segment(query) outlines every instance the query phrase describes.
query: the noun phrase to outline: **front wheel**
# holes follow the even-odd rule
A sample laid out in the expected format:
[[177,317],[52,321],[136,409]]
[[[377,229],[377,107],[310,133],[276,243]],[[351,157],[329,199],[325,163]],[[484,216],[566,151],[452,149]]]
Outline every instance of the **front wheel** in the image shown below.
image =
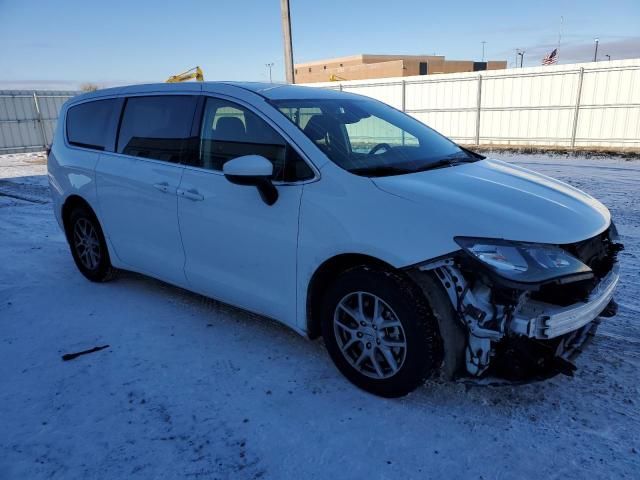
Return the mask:
[[440,364],[440,343],[436,321],[426,300],[419,288],[397,273],[366,267],[358,267],[341,274],[327,292],[323,306],[322,328],[324,340],[330,355],[338,368],[352,383],[369,392],[386,397],[397,397],[405,395],[418,387]]

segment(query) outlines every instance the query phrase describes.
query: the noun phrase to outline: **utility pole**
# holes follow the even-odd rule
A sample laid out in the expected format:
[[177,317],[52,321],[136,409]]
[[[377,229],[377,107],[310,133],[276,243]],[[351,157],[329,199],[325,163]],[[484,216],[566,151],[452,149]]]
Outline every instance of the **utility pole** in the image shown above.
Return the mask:
[[516,51],[514,67],[515,68],[519,67],[518,66],[518,58],[520,53],[520,49],[518,48],[516,48],[515,53]]
[[597,57],[598,49],[599,39],[597,38],[595,38],[595,43],[594,60],[592,61],[597,62]]
[[281,0],[281,14],[283,34],[284,46],[285,67],[286,79],[287,83],[294,84],[295,80],[293,58],[293,54],[291,30],[290,12],[289,5],[289,0]]
[[480,61],[484,62],[485,60],[485,45],[487,42],[483,40],[481,43],[482,43],[482,60]]
[[273,83],[272,80],[272,68],[274,65],[274,63],[272,61],[271,63],[267,63],[264,65],[268,68],[269,72],[269,83]]

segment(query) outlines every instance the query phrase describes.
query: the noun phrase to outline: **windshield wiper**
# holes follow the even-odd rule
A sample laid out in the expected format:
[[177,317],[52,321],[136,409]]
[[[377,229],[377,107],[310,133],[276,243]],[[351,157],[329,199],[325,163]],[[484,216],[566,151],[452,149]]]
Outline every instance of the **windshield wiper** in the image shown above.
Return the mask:
[[475,158],[464,152],[455,152],[455,153],[445,156],[418,169],[415,171],[424,171],[441,168],[452,166],[463,163],[472,163],[481,159]]
[[458,148],[459,148],[466,153],[471,157],[477,160],[482,160],[486,158],[486,156],[485,156],[473,151],[459,145],[458,144]]
[[[415,170],[416,172],[420,172],[435,169],[453,166],[457,163],[459,163],[454,160],[444,158],[425,165]],[[462,162],[465,163],[467,162]]]
[[453,162],[457,162],[470,163],[480,160],[480,158],[473,156],[470,152],[463,150],[445,156],[440,160],[445,160]]
[[463,151],[459,151],[442,157],[435,161],[426,164],[420,167],[405,168],[401,168],[397,166],[387,165],[381,165],[366,167],[355,168],[348,170],[352,173],[369,177],[377,177],[408,174],[452,166],[463,163],[472,163],[480,160]]

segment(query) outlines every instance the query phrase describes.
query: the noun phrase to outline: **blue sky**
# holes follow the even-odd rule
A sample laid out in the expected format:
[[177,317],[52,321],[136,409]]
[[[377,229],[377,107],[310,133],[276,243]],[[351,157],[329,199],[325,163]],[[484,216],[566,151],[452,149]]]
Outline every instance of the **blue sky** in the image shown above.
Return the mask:
[[[75,1],[0,0],[0,88],[74,88],[83,81],[106,85],[164,80],[170,75],[199,64],[208,80],[264,80],[268,78],[266,63],[274,61],[273,80],[284,79],[279,0],[183,0],[170,2],[143,0]],[[291,0],[295,62],[362,53],[440,54],[452,59],[481,59],[481,41],[486,41],[486,58],[514,61],[516,47],[526,49],[525,65],[539,65],[542,57],[557,44],[560,16],[564,17],[560,63],[588,61],[593,57],[593,38],[599,37],[601,55],[610,54],[613,59],[640,57],[640,0],[578,1],[505,1],[345,0]]]

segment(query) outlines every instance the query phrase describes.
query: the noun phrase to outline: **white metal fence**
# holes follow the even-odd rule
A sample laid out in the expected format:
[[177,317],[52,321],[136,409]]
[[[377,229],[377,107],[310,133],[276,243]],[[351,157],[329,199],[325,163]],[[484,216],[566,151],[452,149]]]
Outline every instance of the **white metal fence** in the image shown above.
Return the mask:
[[15,153],[42,150],[51,143],[60,108],[65,101],[81,92],[69,91],[0,91],[0,154],[7,153]]
[[406,112],[462,144],[489,145],[530,145],[568,147],[618,147],[640,148],[640,59],[452,74],[394,78],[371,81],[351,81],[308,84],[308,86],[338,89],[376,98]]
[[[453,74],[394,78],[371,81],[355,81],[316,83],[308,86],[340,89],[376,98],[408,113],[462,144],[489,145],[530,145],[568,147],[640,148],[640,59]],[[0,154],[39,150],[50,144],[60,108],[65,101],[80,92],[66,91],[0,91]],[[366,137],[370,132],[349,131],[350,134]]]

